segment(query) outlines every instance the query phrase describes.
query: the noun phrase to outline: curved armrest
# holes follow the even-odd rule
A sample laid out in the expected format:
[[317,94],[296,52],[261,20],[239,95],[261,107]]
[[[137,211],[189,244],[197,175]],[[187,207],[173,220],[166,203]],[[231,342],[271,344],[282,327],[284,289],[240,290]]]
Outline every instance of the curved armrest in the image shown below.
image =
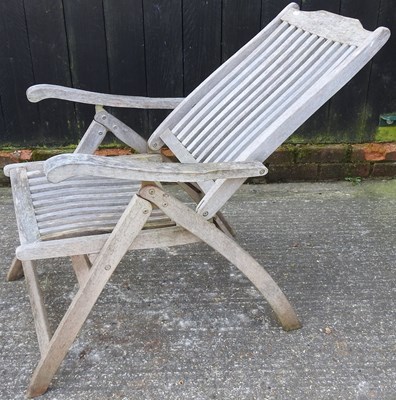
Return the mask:
[[175,163],[145,162],[134,160],[130,160],[81,154],[63,154],[51,158],[44,163],[44,170],[50,182],[57,183],[72,177],[84,175],[105,177],[121,179],[148,181],[177,182],[193,182],[220,179],[246,178],[256,176],[262,176],[266,174],[267,170],[262,163],[257,161],[251,162],[197,163],[189,163],[179,164]]
[[175,109],[184,98],[154,98],[135,96],[119,95],[105,94],[48,84],[40,84],[29,87],[26,92],[28,100],[35,103],[45,99],[52,98],[88,104],[115,107],[133,108],[154,109]]

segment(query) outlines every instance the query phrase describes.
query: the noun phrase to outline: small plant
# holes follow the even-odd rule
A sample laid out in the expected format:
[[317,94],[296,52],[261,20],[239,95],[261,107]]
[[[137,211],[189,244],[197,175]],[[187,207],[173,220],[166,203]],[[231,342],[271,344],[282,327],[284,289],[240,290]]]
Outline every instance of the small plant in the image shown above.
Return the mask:
[[362,182],[362,178],[360,177],[346,177],[345,180],[350,182],[354,185],[357,185],[361,183]]

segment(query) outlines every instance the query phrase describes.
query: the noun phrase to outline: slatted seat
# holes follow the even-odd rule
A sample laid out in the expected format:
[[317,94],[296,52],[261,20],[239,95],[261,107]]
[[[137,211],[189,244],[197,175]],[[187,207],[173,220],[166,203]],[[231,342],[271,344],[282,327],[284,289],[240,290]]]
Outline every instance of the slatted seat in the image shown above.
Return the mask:
[[[112,231],[132,198],[140,189],[140,182],[106,178],[87,177],[73,178],[57,184],[49,183],[43,171],[33,171],[27,173],[30,191],[40,237],[43,241],[58,238],[74,237],[108,233]],[[144,229],[156,227],[172,226],[176,225],[159,210],[154,210],[146,224]]]
[[[45,162],[10,166],[5,169],[10,174],[21,243],[16,252],[18,258],[10,269],[9,278],[14,279],[24,273],[29,289],[41,354],[41,359],[33,375],[28,391],[30,398],[44,393],[102,290],[127,250],[171,246],[202,241],[211,246],[237,267],[256,287],[270,304],[285,331],[301,327],[296,314],[283,292],[265,270],[231,238],[229,226],[220,213],[220,209],[248,177],[264,175],[267,171],[262,162],[311,115],[358,72],[386,42],[390,32],[385,28],[379,28],[373,32],[366,31],[358,21],[322,11],[302,13],[294,3],[287,7],[262,31],[208,78],[184,100],[127,98],[123,96],[105,95],[47,85],[34,86],[27,91],[30,101],[54,98],[95,104],[97,111],[93,121],[74,154],[56,156]],[[33,260],[71,256],[80,288],[55,332],[51,335]],[[147,143],[131,129],[104,110],[103,106],[116,106],[150,108],[176,108],[154,132]],[[145,160],[134,157],[128,159],[91,156],[103,138],[105,131],[110,131],[140,152],[150,151]],[[178,182],[196,202],[195,212],[154,182]],[[170,148],[180,163],[174,163],[158,154],[164,145]]]

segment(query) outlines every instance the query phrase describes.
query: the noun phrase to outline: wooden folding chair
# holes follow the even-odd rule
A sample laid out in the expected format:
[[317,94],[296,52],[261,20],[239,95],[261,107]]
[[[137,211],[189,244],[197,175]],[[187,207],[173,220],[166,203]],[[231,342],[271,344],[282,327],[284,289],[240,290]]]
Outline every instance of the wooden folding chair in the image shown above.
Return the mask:
[[[52,97],[98,105],[95,118],[77,153],[90,153],[97,147],[105,130],[111,130],[128,143],[142,152],[146,152],[146,143],[131,130],[106,112],[101,106],[172,107],[179,104],[156,130],[148,141],[149,150],[154,153],[127,158],[106,158],[83,154],[59,155],[45,162],[8,166],[5,170],[11,180],[21,244],[16,251],[17,259],[10,270],[9,279],[24,275],[28,286],[42,358],[34,372],[27,395],[33,397],[44,393],[101,292],[127,250],[180,245],[201,241],[205,242],[238,267],[266,298],[285,330],[300,328],[300,322],[285,296],[265,270],[227,234],[227,229],[213,222],[219,210],[248,177],[264,175],[267,171],[262,162],[315,111],[358,72],[386,42],[390,32],[384,27],[371,32],[364,30],[358,21],[325,12],[301,12],[296,4],[290,4],[261,32],[207,79],[185,100],[159,100],[103,95],[46,85],[31,88],[28,95],[34,101]],[[80,287],[57,329],[51,334],[35,270],[34,260],[57,257],[71,257]],[[177,182],[182,184],[197,201],[196,211],[189,208],[153,182]],[[181,163],[170,163],[158,154],[164,144],[170,148]]]

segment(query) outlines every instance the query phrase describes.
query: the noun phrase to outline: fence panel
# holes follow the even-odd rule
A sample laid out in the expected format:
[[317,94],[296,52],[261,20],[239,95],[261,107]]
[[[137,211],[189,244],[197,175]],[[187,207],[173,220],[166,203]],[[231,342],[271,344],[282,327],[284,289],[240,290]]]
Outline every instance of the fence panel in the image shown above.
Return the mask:
[[[120,0],[115,1],[111,0],[104,0],[104,12],[109,73],[109,88],[111,93],[118,94],[127,94],[139,96],[147,96],[147,90],[145,56],[144,37],[143,10],[143,5],[140,1]],[[112,113],[138,132],[148,132],[148,112],[144,110],[112,109]]]
[[[27,87],[36,83],[52,83],[101,92],[162,97],[187,95],[207,76],[267,24],[291,0],[117,0],[37,0],[33,2],[24,0],[2,0],[0,7],[0,145],[38,145],[47,144],[62,145],[76,142],[92,119],[93,107],[48,100],[39,104],[30,104],[25,97]],[[373,140],[380,113],[396,111],[396,59],[394,55],[396,43],[396,5],[393,0],[297,0],[303,10],[323,9],[359,19],[368,30],[382,24],[389,27],[395,32],[386,46],[369,65],[329,102],[320,109],[293,137],[294,141],[339,142],[357,142]],[[112,110],[115,114],[133,128],[147,137],[168,113],[163,111],[125,110]]]
[[[72,85],[66,33],[64,21],[63,5],[61,0],[38,0],[34,2],[25,2],[26,19],[31,57],[35,81],[68,86]],[[68,102],[58,101],[43,101],[38,104],[40,116],[40,123],[31,138],[33,144],[36,140],[45,142],[46,138],[52,138],[60,143],[67,142],[75,142],[77,138],[75,111],[74,105]]]
[[1,134],[2,142],[13,143],[30,142],[33,137],[37,132],[40,120],[37,105],[28,103],[25,94],[26,89],[35,82],[25,17],[24,6],[22,0],[4,0],[0,2],[0,35],[1,39],[0,52],[0,92],[3,122],[5,130]]

